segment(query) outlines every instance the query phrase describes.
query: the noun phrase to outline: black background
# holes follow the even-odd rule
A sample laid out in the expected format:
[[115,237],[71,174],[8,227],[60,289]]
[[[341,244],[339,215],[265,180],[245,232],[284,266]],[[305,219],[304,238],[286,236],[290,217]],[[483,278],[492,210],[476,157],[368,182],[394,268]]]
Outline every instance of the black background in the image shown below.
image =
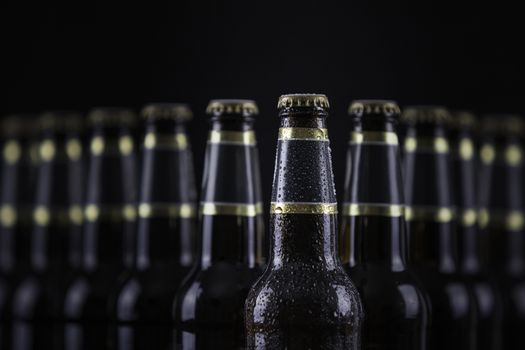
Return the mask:
[[208,124],[203,113],[209,98],[250,98],[258,101],[261,112],[257,124],[266,199],[269,199],[278,124],[276,104],[279,94],[293,92],[315,92],[328,94],[333,110],[329,122],[337,186],[341,195],[348,130],[347,107],[352,98],[387,98],[396,100],[402,105],[428,103],[472,109],[478,112],[523,112],[524,44],[522,11],[500,1],[474,4],[434,2],[322,1],[233,1],[106,2],[41,2],[36,5],[21,1],[2,1],[0,18],[2,66],[1,81],[4,86],[2,114],[60,109],[75,109],[86,113],[92,106],[109,105],[131,106],[137,110],[146,102],[188,102],[196,112],[191,127],[197,174],[200,180]]

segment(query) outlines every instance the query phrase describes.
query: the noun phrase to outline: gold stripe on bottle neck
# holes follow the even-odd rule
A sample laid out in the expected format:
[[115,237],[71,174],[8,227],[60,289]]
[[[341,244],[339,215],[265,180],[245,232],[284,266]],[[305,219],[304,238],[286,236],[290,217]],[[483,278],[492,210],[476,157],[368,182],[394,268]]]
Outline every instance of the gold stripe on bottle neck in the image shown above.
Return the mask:
[[525,226],[525,218],[523,213],[519,211],[490,211],[490,212],[486,209],[481,209],[479,212],[479,224],[481,228],[491,227],[498,228],[502,228],[508,231],[514,232],[523,230]]
[[270,214],[275,214],[337,214],[337,203],[321,203],[299,202],[271,202]]
[[73,138],[66,141],[66,151],[68,158],[72,161],[77,161],[81,158],[82,154],[82,144],[80,140],[76,138]]
[[443,154],[449,153],[449,143],[444,137],[424,138],[407,137],[405,140],[404,149],[408,153],[412,153],[418,151],[425,151]]
[[397,204],[391,204],[369,203],[345,203],[343,206],[343,215],[348,216],[376,216],[395,217],[399,217],[403,216],[404,212],[404,206]]
[[122,206],[115,205],[113,206],[100,206],[93,204],[87,204],[84,209],[84,217],[86,221],[90,222],[94,222],[102,220],[105,221],[121,221],[123,220],[133,222],[136,218],[136,208],[133,204],[129,204]]
[[522,149],[519,145],[515,144],[511,144],[506,147],[505,151],[505,155],[504,155],[506,163],[510,166],[518,166],[522,164],[523,157],[522,154]]
[[483,144],[480,150],[480,158],[482,162],[486,165],[488,165],[492,164],[495,158],[496,154],[494,145],[493,145],[489,143],[484,143],[486,144]]
[[147,149],[153,149],[158,148],[163,149],[184,150],[188,148],[188,142],[186,134],[182,133],[170,134],[158,134],[151,132],[146,134],[144,141],[144,147]]
[[291,127],[285,127],[279,129],[278,140],[295,140],[318,141],[329,141],[327,128],[313,128]]
[[39,159],[44,162],[48,162],[53,160],[55,157],[56,151],[56,147],[54,141],[50,139],[46,139],[41,142],[39,148]]
[[108,154],[119,154],[124,156],[128,156],[132,154],[134,149],[134,145],[132,137],[129,135],[124,135],[116,139],[105,139],[101,136],[95,136],[91,139],[90,146],[90,150],[92,155],[99,156],[105,153]]
[[350,140],[350,144],[379,144],[398,146],[398,138],[396,133],[390,132],[362,131],[364,132],[351,132]]
[[405,219],[408,221],[429,221],[441,223],[447,223],[452,221],[455,216],[455,212],[453,208],[447,207],[408,207],[408,205],[405,209]]
[[215,144],[227,144],[248,146],[252,146],[256,145],[256,139],[254,130],[242,131],[216,130],[211,130],[209,136],[208,143]]
[[478,221],[478,214],[476,210],[474,209],[464,209],[461,213],[461,217],[460,222],[461,226],[465,227],[469,227],[475,225]]
[[260,203],[252,204],[239,203],[209,202],[201,202],[200,207],[200,215],[208,215],[212,216],[217,215],[227,215],[238,216],[253,217],[262,214],[262,206]]
[[475,150],[474,147],[474,143],[472,139],[470,138],[465,137],[460,139],[458,145],[458,149],[457,149],[460,159],[464,161],[469,161],[473,159]]
[[8,228],[12,227],[16,224],[17,220],[17,212],[14,206],[7,204],[3,204],[5,205],[0,206],[0,226]]
[[141,218],[191,218],[195,217],[196,211],[195,205],[190,203],[173,204],[165,203],[141,203],[138,207],[138,216]]
[[[80,206],[72,206],[69,208],[64,207],[60,208],[49,208],[45,206],[39,205],[34,208],[32,213],[33,223],[38,226],[48,226],[52,221],[58,225],[62,226],[66,226],[71,223],[77,225],[81,224],[82,220],[82,212]],[[80,223],[78,216],[78,210],[80,210]]]
[[3,149],[3,153],[4,161],[9,164],[14,164],[18,162],[21,156],[22,150],[21,152],[21,147],[18,141],[14,140],[9,140],[5,142]]

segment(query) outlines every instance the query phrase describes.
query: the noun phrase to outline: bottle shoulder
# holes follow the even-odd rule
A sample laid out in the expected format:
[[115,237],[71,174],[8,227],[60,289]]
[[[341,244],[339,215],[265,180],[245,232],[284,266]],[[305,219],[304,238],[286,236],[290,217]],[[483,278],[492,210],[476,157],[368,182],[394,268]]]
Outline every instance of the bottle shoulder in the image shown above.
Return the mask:
[[316,319],[321,322],[338,323],[358,322],[363,316],[363,309],[360,297],[354,285],[341,267],[336,269],[302,270],[277,269],[277,270],[268,269],[265,273],[257,282],[250,291],[246,301],[246,314],[252,323],[267,317],[293,317],[305,317],[305,319]]

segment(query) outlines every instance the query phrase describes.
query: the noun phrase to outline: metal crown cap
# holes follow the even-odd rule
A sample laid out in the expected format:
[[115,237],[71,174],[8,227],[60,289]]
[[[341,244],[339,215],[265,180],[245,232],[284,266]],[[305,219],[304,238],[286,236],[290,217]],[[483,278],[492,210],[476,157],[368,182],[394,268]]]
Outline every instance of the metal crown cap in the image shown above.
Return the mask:
[[454,111],[449,123],[449,127],[456,129],[463,129],[461,128],[472,129],[477,126],[477,118],[472,112],[468,111]]
[[144,107],[141,112],[143,118],[148,120],[152,120],[169,119],[179,121],[186,121],[191,120],[193,116],[192,112],[190,108],[187,104],[181,103],[153,103],[145,106]]
[[348,110],[349,114],[359,117],[366,115],[375,116],[396,117],[400,115],[401,111],[399,107],[395,101],[387,100],[354,100],[350,105]]
[[306,93],[304,94],[289,94],[281,95],[279,98],[277,107],[278,109],[300,107],[308,107],[329,108],[329,102],[327,96],[323,94]]
[[238,99],[215,99],[210,101],[206,109],[206,113],[215,115],[230,114],[240,114],[244,116],[248,116],[260,114],[256,102],[252,100]]
[[411,124],[439,124],[448,123],[451,119],[451,115],[445,107],[439,106],[411,106],[406,108],[403,112],[401,117],[403,122]]
[[91,125],[114,126],[133,126],[136,122],[136,117],[135,113],[131,110],[126,108],[112,107],[103,107],[99,108],[96,108],[91,111],[88,116],[88,120]]
[[41,128],[44,130],[52,130],[62,132],[76,131],[80,131],[83,127],[83,119],[80,113],[75,112],[71,111],[52,111],[50,112],[46,112],[42,114],[39,120]]
[[483,134],[487,134],[501,136],[522,136],[525,132],[525,124],[521,117],[517,115],[511,114],[494,114],[490,115],[486,115],[482,118],[481,123],[480,129]]

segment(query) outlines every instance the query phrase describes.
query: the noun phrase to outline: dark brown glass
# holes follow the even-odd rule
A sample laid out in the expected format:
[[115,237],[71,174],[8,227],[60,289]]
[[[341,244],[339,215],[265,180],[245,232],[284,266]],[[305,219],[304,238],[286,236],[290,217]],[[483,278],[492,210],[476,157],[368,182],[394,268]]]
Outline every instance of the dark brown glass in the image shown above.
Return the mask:
[[[199,252],[195,265],[178,292],[175,300],[173,317],[175,321],[174,349],[245,349],[245,338],[243,316],[243,306],[249,289],[262,272],[262,261],[258,253],[263,231],[262,215],[232,215],[218,212],[215,216],[204,213],[200,214]],[[228,141],[215,143],[210,140],[207,146],[201,196],[201,210],[205,204],[223,204],[235,206],[260,206],[260,189],[258,189],[258,164],[257,149],[254,144],[233,143]],[[253,132],[254,118],[252,114],[214,112],[211,121],[211,132]]]
[[408,127],[405,141],[410,138],[416,139],[421,146],[410,152],[406,147],[404,159],[406,202],[407,206],[415,210],[426,209],[433,213],[430,217],[407,219],[409,239],[409,262],[423,285],[430,298],[431,308],[430,349],[476,349],[475,318],[475,305],[471,291],[459,273],[457,250],[456,221],[452,218],[437,219],[439,208],[446,208],[451,214],[454,203],[451,180],[449,151],[441,149],[438,153],[435,145],[436,139],[446,142],[447,136],[443,126],[440,122],[424,121]]
[[13,295],[16,286],[30,270],[31,205],[33,206],[35,165],[31,157],[32,147],[36,141],[36,125],[34,116],[24,115],[15,115],[3,119],[1,127],[1,174],[0,205],[2,210],[0,224],[0,348],[10,349],[11,345],[12,323],[12,307]]
[[[173,297],[190,269],[194,260],[196,197],[191,149],[187,140],[185,122],[176,119],[148,119],[146,129],[146,138],[142,143],[142,163],[137,240],[137,259],[134,271],[119,287],[111,304],[111,316],[116,322],[112,335],[113,339],[112,349],[168,349],[172,339],[172,311]],[[158,140],[152,145],[152,136]],[[147,214],[146,207],[151,208],[151,213]]]
[[[421,285],[407,264],[407,249],[406,222],[400,210],[404,204],[399,147],[399,143],[385,140],[369,139],[370,136],[388,134],[395,135],[399,114],[391,110],[386,113],[369,112],[361,115],[351,112],[353,123],[352,133],[363,135],[363,142],[350,142],[349,149],[351,163],[347,167],[342,223],[343,250],[343,264],[357,287],[363,301],[366,318],[363,328],[362,344],[364,349],[426,349],[430,314],[428,308],[428,298]],[[380,101],[363,101],[364,109],[380,106],[382,109],[392,103]],[[376,211],[372,214],[358,213],[350,214],[347,210],[351,204],[362,210]]]
[[[523,146],[521,138],[517,134],[517,130],[510,127],[505,133],[500,130],[488,130],[483,138],[481,148],[481,177],[480,190],[481,194],[480,205],[488,214],[488,221],[483,223],[482,234],[487,236],[488,242],[488,248],[485,252],[488,260],[489,274],[497,282],[503,300],[502,341],[502,349],[518,349],[525,348],[525,233],[523,224],[517,226],[509,224],[508,216],[513,213],[518,216],[523,215],[524,203],[521,195],[523,186],[523,160],[509,162],[508,150],[512,148],[519,150],[523,158]],[[505,116],[500,116],[494,121],[503,124],[508,122]],[[492,149],[493,158],[487,156],[487,149]]]
[[[328,140],[292,140],[278,140],[272,197],[277,212],[271,212],[270,226],[271,234],[271,249],[268,267],[262,276],[252,288],[246,300],[245,315],[248,349],[360,349],[360,335],[363,313],[358,293],[339,261],[336,251],[337,217],[335,213],[307,214],[279,213],[282,203],[294,205],[304,201],[314,206],[326,204],[336,206],[330,151]],[[305,128],[314,133],[326,127],[327,108],[313,107],[287,107],[280,110],[280,128]]]
[[477,168],[478,162],[476,142],[472,126],[464,125],[457,121],[452,123],[450,130],[453,186],[456,190],[455,202],[458,214],[457,227],[458,249],[458,268],[465,281],[473,291],[476,308],[476,332],[478,349],[501,349],[501,298],[496,284],[487,275],[487,261],[485,253],[487,248],[486,233],[479,231],[477,216],[478,209],[477,186]]
[[[128,128],[132,121],[130,112],[115,110],[107,110],[105,119],[93,121],[90,132],[90,139],[83,232],[83,249],[81,270],[68,287],[63,304],[65,324],[63,341],[66,349],[108,349],[108,331],[109,327],[108,308],[110,293],[123,272],[133,268],[133,239],[135,223],[134,209],[136,204],[135,159],[136,146],[129,142],[132,138]],[[127,117],[118,119],[114,115],[123,115]]]
[[74,195],[70,188],[77,188],[81,185],[76,176],[78,162],[70,162],[66,150],[66,143],[74,137],[78,142],[76,130],[69,129],[65,124],[76,119],[80,124],[80,117],[72,113],[60,112],[43,115],[41,122],[43,130],[38,149],[39,158],[34,208],[32,212],[33,225],[31,239],[31,270],[20,282],[14,294],[12,310],[14,320],[12,337],[13,349],[27,349],[58,348],[60,339],[56,339],[61,324],[59,320],[61,297],[60,293],[65,282],[68,258],[68,243],[70,239],[70,221],[69,212],[70,206],[80,202],[72,202]]

